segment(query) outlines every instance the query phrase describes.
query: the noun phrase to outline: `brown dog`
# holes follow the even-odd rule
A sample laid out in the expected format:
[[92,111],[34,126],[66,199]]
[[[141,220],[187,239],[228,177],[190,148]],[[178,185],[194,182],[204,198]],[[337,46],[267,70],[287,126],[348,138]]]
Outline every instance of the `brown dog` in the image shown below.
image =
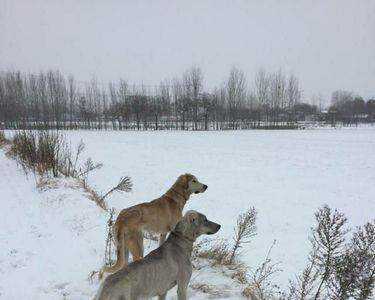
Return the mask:
[[167,233],[173,230],[182,217],[182,211],[187,201],[192,193],[202,193],[207,189],[207,185],[200,183],[195,176],[189,174],[185,174],[180,176],[169,190],[162,196],[150,202],[142,203],[122,210],[119,214],[113,227],[113,234],[117,250],[117,260],[114,266],[104,266],[99,273],[99,278],[101,278],[104,272],[113,273],[121,269],[123,266],[128,264],[129,250],[132,255],[134,261],[143,258],[143,230],[160,235],[160,245],[165,241]]

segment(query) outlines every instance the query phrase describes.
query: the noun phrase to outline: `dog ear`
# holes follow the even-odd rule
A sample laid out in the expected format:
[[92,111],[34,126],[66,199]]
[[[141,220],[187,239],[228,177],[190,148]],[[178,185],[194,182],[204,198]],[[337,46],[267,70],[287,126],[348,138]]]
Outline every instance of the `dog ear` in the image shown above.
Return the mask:
[[184,190],[187,190],[189,186],[189,179],[190,181],[188,174],[183,174],[185,175],[181,175],[179,179],[180,182],[179,182],[181,186]]
[[199,217],[197,213],[198,212],[193,211],[189,211],[186,213],[190,224],[193,224],[198,225],[198,217]]

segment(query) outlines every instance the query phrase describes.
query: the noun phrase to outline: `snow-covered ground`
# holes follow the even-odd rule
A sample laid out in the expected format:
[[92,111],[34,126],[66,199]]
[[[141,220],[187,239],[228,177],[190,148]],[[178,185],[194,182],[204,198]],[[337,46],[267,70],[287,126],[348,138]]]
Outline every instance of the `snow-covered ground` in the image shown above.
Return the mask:
[[[49,180],[47,185],[37,189],[35,185],[35,178],[31,176],[26,177],[22,170],[18,168],[16,163],[5,156],[4,152],[0,150],[0,191],[1,207],[0,226],[1,230],[0,237],[0,299],[60,300],[65,299],[76,300],[93,299],[100,284],[96,278],[89,280],[89,274],[100,267],[103,261],[104,250],[105,246],[107,214],[93,202],[85,197],[83,192],[75,180],[59,179]],[[239,299],[244,287],[234,281],[229,277],[235,272],[221,267],[212,267],[208,261],[199,259],[193,263],[196,267],[192,277],[191,284],[197,287],[204,285],[210,289],[210,295]],[[195,299],[207,299],[208,294],[196,289],[190,288],[189,295]],[[145,248],[147,253],[158,245],[153,241],[145,240]],[[176,290],[171,290],[168,299],[176,299]]]
[[105,212],[99,209],[94,202],[88,201],[77,187],[75,181],[55,181],[55,188],[44,191],[36,190],[35,180],[32,175],[27,178],[14,161],[5,157],[4,152],[0,150],[0,192],[1,206],[0,229],[0,299],[65,299],[90,299],[95,289],[85,278],[98,262],[97,248],[103,245],[97,241],[105,236],[105,229],[102,225],[106,218]]
[[[230,240],[237,215],[253,205],[258,211],[258,234],[251,243],[243,249],[242,258],[250,267],[256,267],[261,263],[273,241],[278,240],[270,257],[275,261],[282,261],[281,267],[284,271],[274,278],[284,289],[289,279],[304,266],[309,248],[308,236],[310,227],[314,225],[314,211],[324,203],[345,213],[351,226],[359,225],[375,217],[374,185],[375,179],[375,130],[371,128],[344,130],[266,131],[188,132],[137,132],[69,131],[65,134],[74,146],[82,138],[86,145],[82,158],[89,156],[96,162],[102,162],[104,166],[90,174],[89,181],[99,192],[104,192],[116,184],[121,176],[128,175],[133,179],[134,187],[130,194],[115,194],[108,199],[109,206],[119,209],[158,197],[171,185],[180,173],[191,172],[210,187],[205,193],[192,196],[185,208],[204,212],[209,219],[221,223],[222,227],[217,236]],[[36,190],[33,175],[28,178],[0,150],[0,228],[0,299],[64,299],[89,299],[95,294],[97,283],[91,284],[87,279],[88,273],[99,266],[103,260],[106,214],[93,203],[82,196],[83,192],[70,181],[56,182],[56,188],[45,191]],[[210,268],[203,268],[192,277],[198,282],[207,277],[222,283],[232,299],[240,296],[232,283],[220,275],[206,276],[212,272],[221,273]],[[190,294],[194,299],[205,298],[205,295],[191,290]]]

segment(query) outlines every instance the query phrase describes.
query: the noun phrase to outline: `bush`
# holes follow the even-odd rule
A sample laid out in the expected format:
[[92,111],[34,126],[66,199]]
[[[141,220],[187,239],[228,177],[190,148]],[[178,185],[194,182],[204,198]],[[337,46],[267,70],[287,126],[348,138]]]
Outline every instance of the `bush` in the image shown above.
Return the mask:
[[[249,298],[254,298],[253,290],[259,291],[266,295],[268,291],[264,285],[269,276],[278,271],[273,264],[270,267],[270,260],[262,265],[262,270],[257,270],[255,275],[249,279],[248,274],[249,267],[238,258],[239,252],[238,250],[245,244],[249,243],[256,234],[257,227],[256,226],[257,212],[254,207],[252,207],[238,216],[232,239],[234,243],[231,247],[227,241],[218,239],[214,240],[205,239],[194,246],[193,255],[194,258],[201,258],[210,260],[213,266],[225,266],[229,269],[235,272],[230,277],[239,283],[247,286],[243,292],[243,296]],[[255,283],[253,279],[258,280],[260,275],[267,277],[261,281],[257,287],[255,287]],[[266,273],[271,270],[271,274]],[[257,273],[262,272],[261,275]]]
[[11,147],[9,153],[11,155],[21,164],[25,171],[31,170],[36,174],[43,176],[50,176],[57,177],[61,175],[68,177],[77,177],[85,175],[90,171],[97,168],[101,168],[102,164],[94,164],[90,158],[84,163],[90,167],[84,169],[78,165],[79,156],[85,147],[82,141],[81,141],[77,148],[75,155],[73,155],[70,145],[67,143],[64,135],[55,131],[19,131],[14,135]]
[[224,241],[216,240],[213,244],[211,240],[206,239],[196,245],[194,249],[194,253],[195,257],[204,258],[208,259],[213,260],[214,264],[223,265],[234,265],[238,266],[243,264],[238,261],[236,263],[236,257],[239,255],[238,250],[245,244],[249,243],[252,237],[256,235],[257,226],[255,225],[257,216],[256,208],[252,207],[238,216],[235,228],[234,226],[234,233],[233,238],[234,244],[231,248],[227,242],[228,241]]
[[229,261],[231,265],[234,261],[236,255],[237,255],[238,251],[242,246],[244,244],[250,243],[252,237],[256,236],[256,231],[257,229],[256,224],[257,212],[254,207],[252,207],[238,217],[236,226],[234,229],[234,238],[233,236],[234,244]]
[[60,149],[64,142],[62,139],[63,137],[57,133],[46,131],[37,132],[29,131],[20,131],[15,134],[12,145],[9,153],[14,156],[19,163],[21,164],[25,171],[30,170],[40,175],[49,175],[51,172],[55,178],[59,175],[59,166],[61,153]]
[[290,288],[289,299],[297,300],[302,299],[372,299],[375,282],[375,221],[366,223],[363,227],[358,227],[349,241],[346,238],[348,231],[345,227],[347,220],[345,216],[336,210],[332,211],[328,206],[323,206],[315,215],[317,226],[311,229],[311,236],[310,240],[312,249],[308,258],[309,262],[301,275],[297,276],[295,280],[290,282]]
[[248,281],[248,287],[243,290],[242,295],[245,297],[256,300],[266,300],[283,299],[284,295],[281,291],[280,287],[273,282],[273,277],[278,273],[282,271],[279,267],[282,262],[273,262],[270,256],[273,248],[277,241],[274,241],[269,250],[264,260],[261,265],[254,270],[250,269],[250,273]]
[[213,242],[213,241],[209,239],[205,239],[200,242],[194,245],[194,249],[193,254],[195,258],[199,258],[208,259],[212,261],[212,265],[230,265],[231,249],[226,241],[217,240]]
[[[25,171],[31,170],[36,175],[48,177],[52,176],[55,177],[62,176],[76,178],[80,183],[82,188],[88,193],[88,197],[97,203],[101,207],[106,210],[105,198],[114,192],[130,192],[132,189],[132,182],[130,177],[126,176],[121,178],[118,184],[112,188],[106,193],[103,196],[94,190],[88,183],[88,174],[94,170],[102,167],[102,163],[94,163],[90,157],[82,164],[79,164],[79,158],[85,147],[84,143],[81,140],[73,154],[71,146],[67,143],[64,135],[56,131],[19,131],[14,135],[8,155],[14,157],[21,165]],[[3,136],[0,135],[0,142]]]
[[0,131],[0,146],[1,146],[7,143],[7,139],[6,139],[4,131]]

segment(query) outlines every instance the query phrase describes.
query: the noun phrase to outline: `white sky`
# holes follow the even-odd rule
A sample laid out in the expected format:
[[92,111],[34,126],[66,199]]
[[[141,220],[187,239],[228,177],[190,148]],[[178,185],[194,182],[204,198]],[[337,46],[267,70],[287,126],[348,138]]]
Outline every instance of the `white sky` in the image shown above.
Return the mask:
[[207,88],[220,85],[233,65],[244,70],[251,83],[257,68],[263,67],[268,71],[274,71],[281,67],[287,73],[292,72],[299,78],[306,100],[314,93],[321,93],[328,98],[334,89],[345,89],[353,91],[367,98],[375,96],[375,0],[331,0],[302,1],[276,0],[180,1],[104,0],[100,1],[56,0],[0,0],[0,69],[14,68],[29,72],[36,72],[50,68],[58,68],[65,74],[73,74],[78,80],[89,81],[94,74],[103,83],[123,77],[134,83],[157,84],[163,79],[179,75],[187,68],[194,64],[202,67]]

